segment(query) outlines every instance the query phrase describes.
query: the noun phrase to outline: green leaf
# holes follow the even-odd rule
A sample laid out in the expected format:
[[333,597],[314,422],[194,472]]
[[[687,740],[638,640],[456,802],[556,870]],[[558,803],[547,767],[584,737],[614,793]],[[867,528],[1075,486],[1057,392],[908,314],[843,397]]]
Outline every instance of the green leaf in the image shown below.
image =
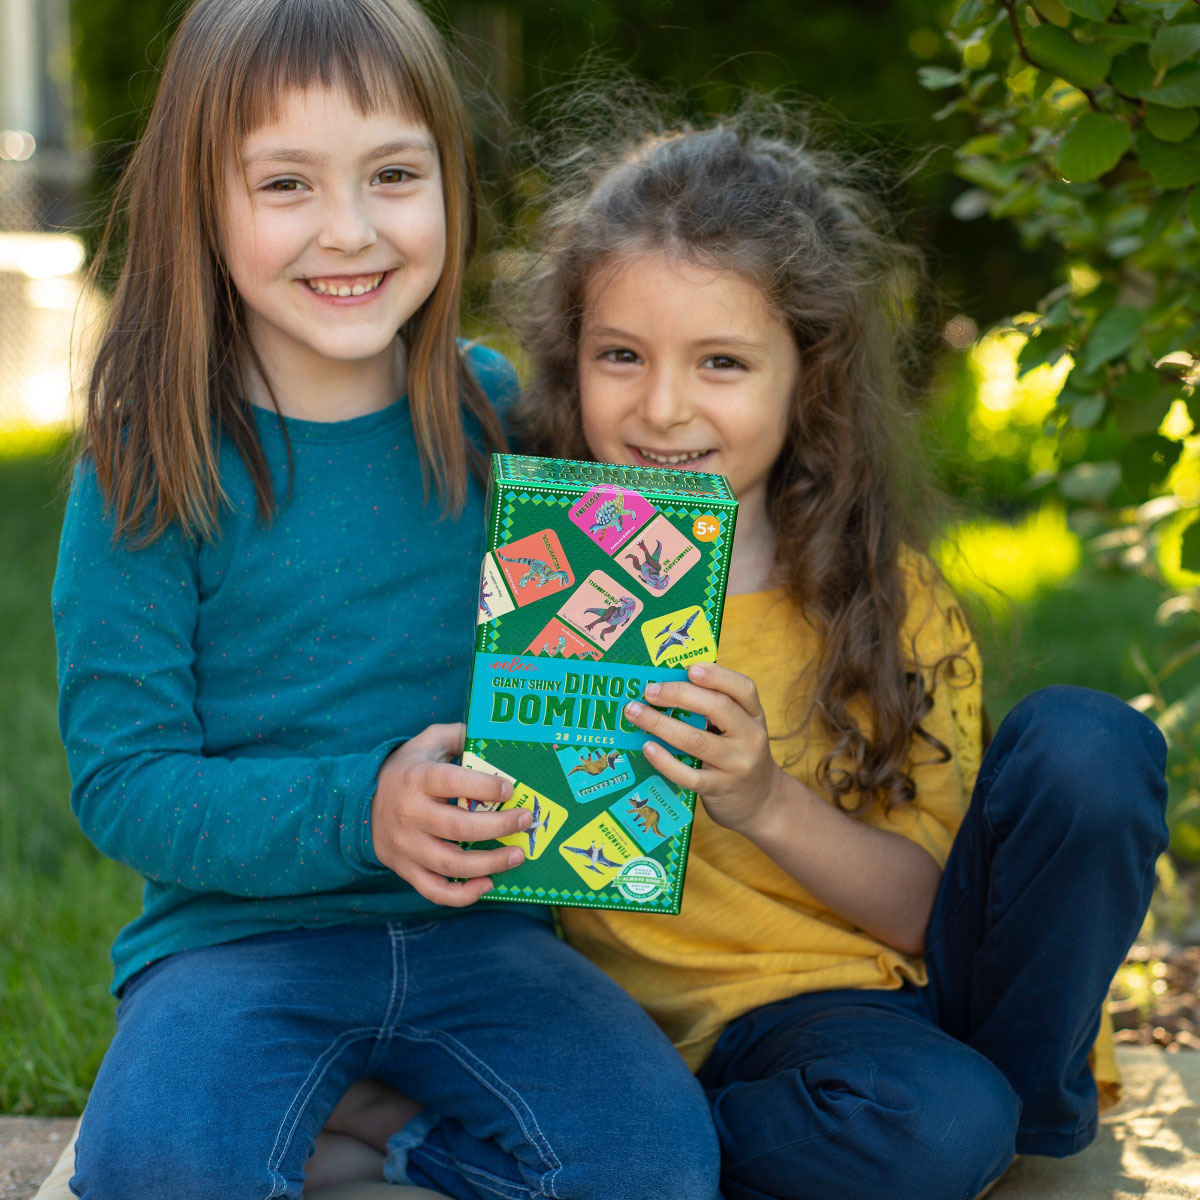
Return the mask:
[[1132,438],[1121,451],[1120,462],[1122,478],[1128,488],[1138,497],[1162,484],[1178,459],[1183,448],[1182,443],[1168,439],[1156,433],[1149,433]]
[[1168,191],[1161,194],[1150,208],[1140,232],[1142,243],[1148,247],[1159,240],[1167,228],[1175,222],[1184,204],[1185,196],[1182,191]]
[[1092,20],[1104,20],[1108,18],[1116,7],[1116,0],[1063,0],[1063,4],[1068,10],[1076,15]]
[[1200,25],[1192,24],[1163,26],[1156,34],[1149,55],[1149,61],[1156,70],[1167,70],[1196,56],[1200,51]]
[[1113,168],[1132,144],[1132,136],[1129,126],[1117,117],[1095,112],[1085,112],[1075,120],[1062,139],[1056,157],[1059,172],[1064,178],[1074,182],[1087,182],[1098,178]]
[[1078,463],[1059,475],[1059,490],[1066,499],[1083,502],[1103,500],[1114,490],[1120,481],[1121,473],[1119,464],[1111,461]]
[[1109,67],[1109,55],[1099,46],[1075,42],[1066,32],[1052,25],[1047,24],[1028,29],[1025,33],[1026,46],[1030,56],[1040,65],[1052,70],[1065,80],[1082,88],[1096,88],[1104,81]]
[[1200,181],[1200,137],[1195,135],[1183,142],[1169,143],[1158,140],[1143,129],[1135,137],[1137,157],[1156,185],[1162,188],[1183,188]]
[[1083,372],[1088,373],[1124,354],[1133,344],[1142,327],[1144,317],[1140,310],[1131,306],[1120,306],[1104,312],[1093,326],[1085,344],[1080,364]]
[[1187,203],[1187,210],[1189,219],[1195,232],[1200,235],[1200,188],[1195,188],[1189,193]]
[[1147,103],[1144,116],[1145,126],[1152,135],[1163,141],[1170,142],[1184,141],[1200,124],[1200,115],[1195,108],[1169,108]]
[[943,66],[923,66],[917,70],[918,81],[922,87],[928,90],[939,90],[956,85],[966,78],[968,72],[964,70],[955,71]]
[[1110,82],[1117,91],[1126,96],[1140,97],[1143,92],[1152,88],[1157,74],[1149,64],[1147,48],[1143,46],[1136,46],[1119,54],[1113,60],[1109,75]]
[[[1071,406],[1069,419],[1072,426],[1081,429],[1089,429],[1095,427],[1103,416],[1106,406],[1106,398],[1101,394],[1094,395],[1081,395]],[[1060,404],[1062,399],[1060,394]]]
[[957,30],[968,28],[978,22],[980,18],[986,14],[988,6],[985,0],[965,0],[955,12],[950,22],[950,28]]
[[1057,362],[1067,350],[1063,335],[1057,331],[1045,331],[1037,334],[1027,340],[1020,350],[1017,360],[1017,377],[1021,378],[1030,371],[1044,364]]
[[1153,37],[1153,32],[1144,26],[1131,24],[1117,24],[1102,22],[1093,22],[1078,28],[1079,32],[1091,39],[1122,43],[1126,44],[1141,43],[1149,44]]
[[1189,63],[1169,71],[1159,86],[1141,90],[1139,94],[1148,101],[1165,107],[1176,108],[1185,108],[1200,104],[1200,64]]
[[1047,21],[1059,27],[1066,28],[1070,23],[1070,14],[1067,7],[1062,0],[1032,0],[1033,6],[1037,13]]

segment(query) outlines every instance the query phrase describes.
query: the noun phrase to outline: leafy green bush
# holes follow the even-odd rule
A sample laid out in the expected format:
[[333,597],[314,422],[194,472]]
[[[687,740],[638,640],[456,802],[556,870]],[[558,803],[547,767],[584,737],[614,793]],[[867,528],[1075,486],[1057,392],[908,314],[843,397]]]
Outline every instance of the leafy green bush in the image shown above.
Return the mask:
[[1061,254],[1059,280],[1030,313],[1012,315],[1009,325],[1027,336],[1017,358],[1020,376],[1046,364],[1062,364],[1062,381],[1044,430],[1054,450],[1030,479],[1029,489],[1053,488],[1073,507],[1072,522],[1098,561],[1143,573],[1162,585],[1157,621],[1178,624],[1186,642],[1175,655],[1145,668],[1146,692],[1135,702],[1156,717],[1172,743],[1175,850],[1200,859],[1200,687],[1172,694],[1178,668],[1200,656],[1200,437],[1193,436],[1200,424],[1200,149],[1200,6],[1180,0],[964,0],[945,29],[954,64],[923,67],[918,78],[931,91],[955,89],[937,117],[968,116],[976,133],[956,150],[956,172],[971,185],[954,202],[954,213],[966,221],[986,215],[1014,226],[1026,246],[1051,246]]

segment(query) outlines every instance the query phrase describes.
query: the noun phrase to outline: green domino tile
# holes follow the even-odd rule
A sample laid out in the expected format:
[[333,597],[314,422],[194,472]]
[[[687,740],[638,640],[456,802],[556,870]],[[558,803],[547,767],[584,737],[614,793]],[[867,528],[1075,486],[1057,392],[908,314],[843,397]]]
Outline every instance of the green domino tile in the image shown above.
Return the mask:
[[513,801],[535,812],[533,854],[527,833],[505,840],[527,851],[524,864],[497,876],[489,900],[551,899],[561,905],[661,913],[679,910],[696,797],[659,777],[639,749],[646,737],[623,719],[623,708],[650,680],[684,679],[688,665],[715,659],[738,506],[724,477],[700,473],[493,454],[487,500],[487,524],[464,762],[473,769],[503,773],[518,783]]

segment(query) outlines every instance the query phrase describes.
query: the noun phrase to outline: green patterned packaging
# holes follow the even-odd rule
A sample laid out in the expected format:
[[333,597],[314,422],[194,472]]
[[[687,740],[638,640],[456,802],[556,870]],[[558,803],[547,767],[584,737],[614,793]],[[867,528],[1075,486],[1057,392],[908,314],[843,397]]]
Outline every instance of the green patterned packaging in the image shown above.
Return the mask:
[[[678,913],[696,796],[661,778],[640,751],[648,736],[623,719],[623,708],[650,682],[683,679],[690,664],[715,660],[737,507],[725,477],[703,473],[493,454],[464,766],[509,778],[515,789],[508,806],[525,806],[534,814],[530,829],[503,840],[525,850],[523,865],[497,875],[488,899],[665,913]],[[703,718],[676,710],[673,715],[700,726]]]

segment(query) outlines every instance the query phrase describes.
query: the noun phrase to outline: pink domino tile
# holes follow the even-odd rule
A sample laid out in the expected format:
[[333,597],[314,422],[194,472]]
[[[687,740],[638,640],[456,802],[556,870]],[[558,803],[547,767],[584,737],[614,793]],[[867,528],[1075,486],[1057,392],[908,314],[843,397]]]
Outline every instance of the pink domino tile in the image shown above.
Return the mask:
[[611,647],[631,624],[644,607],[643,602],[632,594],[630,585],[617,582],[600,570],[591,573],[560,608],[557,615],[603,649]]
[[665,517],[660,515],[644,529],[615,556],[615,561],[652,595],[665,595],[702,557],[698,548]]
[[614,486],[599,486],[588,491],[569,511],[569,519],[606,552],[612,554],[633,536],[658,510],[638,492]]

